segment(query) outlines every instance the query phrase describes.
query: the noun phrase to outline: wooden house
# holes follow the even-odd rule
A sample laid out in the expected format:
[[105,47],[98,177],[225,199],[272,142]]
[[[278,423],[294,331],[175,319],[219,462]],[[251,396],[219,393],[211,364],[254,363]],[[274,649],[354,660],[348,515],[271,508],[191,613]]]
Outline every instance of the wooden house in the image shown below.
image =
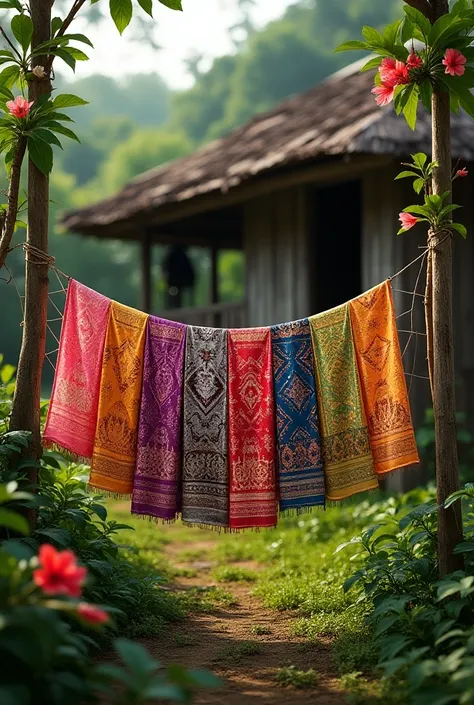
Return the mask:
[[[426,235],[421,225],[397,238],[399,211],[417,200],[409,180],[393,181],[404,158],[415,151],[431,152],[430,116],[421,111],[415,133],[388,107],[380,110],[370,92],[374,80],[371,72],[359,74],[359,62],[337,73],[304,94],[288,99],[270,112],[256,116],[249,123],[187,157],[148,172],[133,180],[117,196],[64,216],[66,229],[87,236],[142,242],[143,309],[150,310],[151,249],[155,243],[208,247],[212,252],[212,300],[207,308],[174,310],[171,317],[191,324],[230,327],[267,325],[311,315],[343,302],[396,273],[422,253]],[[455,201],[463,205],[460,217],[470,231],[466,241],[456,237],[454,249],[454,302],[458,407],[474,419],[474,230],[473,179],[471,175],[455,183]],[[402,341],[415,421],[419,424],[430,401],[426,372],[423,300],[424,273],[418,261],[393,280]],[[243,249],[246,263],[246,298],[238,304],[220,304],[217,282],[217,255],[220,249]],[[465,166],[474,161],[474,122],[464,114],[453,117],[452,139],[453,154]],[[403,481],[394,478],[395,487]]]

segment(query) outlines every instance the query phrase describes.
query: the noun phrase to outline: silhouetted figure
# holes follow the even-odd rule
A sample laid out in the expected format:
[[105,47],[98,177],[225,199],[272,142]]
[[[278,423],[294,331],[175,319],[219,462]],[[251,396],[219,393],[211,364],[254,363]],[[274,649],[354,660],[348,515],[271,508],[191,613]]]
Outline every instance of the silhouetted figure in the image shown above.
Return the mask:
[[180,308],[183,304],[183,294],[185,290],[193,290],[195,283],[195,272],[192,263],[185,250],[177,245],[169,248],[162,262],[162,271],[167,284],[167,308]]

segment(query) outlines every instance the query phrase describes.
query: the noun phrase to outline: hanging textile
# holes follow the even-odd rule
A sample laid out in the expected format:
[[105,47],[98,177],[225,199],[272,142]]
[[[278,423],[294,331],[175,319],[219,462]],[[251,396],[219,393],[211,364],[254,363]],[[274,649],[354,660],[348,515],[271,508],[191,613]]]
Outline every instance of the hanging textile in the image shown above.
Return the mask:
[[186,325],[151,316],[148,318],[143,373],[142,393],[138,431],[137,458],[133,485],[132,504],[132,513],[168,520],[174,519],[178,510],[178,493],[181,470],[182,406],[183,384],[183,371]]
[[271,329],[256,329],[229,330],[229,445],[230,467],[230,527],[234,529],[275,526],[277,522],[277,500],[275,470],[275,440],[272,373]]
[[182,520],[191,523],[224,527],[228,526],[228,492],[227,405],[227,334],[226,330],[188,326],[187,333],[185,364],[184,407],[184,443]]
[[319,409],[323,442],[324,467],[327,499],[340,500],[362,491],[379,487],[370,450],[367,426],[361,399],[360,388],[349,314],[349,305],[345,304],[331,310],[309,318],[315,356]]
[[91,468],[90,486],[118,495],[131,495],[134,474],[141,389],[143,360],[147,315],[131,308],[112,301],[109,314],[102,370],[98,418]]
[[59,352],[50,405],[43,440],[45,447],[57,446],[85,460],[92,457],[98,406],[101,368],[110,300],[74,280],[70,280],[68,287],[60,340]]
[[325,490],[317,404],[314,375],[314,363],[310,329],[307,318],[299,321],[272,327],[273,370],[276,413],[276,427],[279,465],[279,480],[280,510],[297,509],[325,504]]
[[381,474],[419,462],[410,409],[396,323],[391,286],[391,282],[387,281],[350,302],[350,312],[363,401],[368,422],[369,436],[376,472]]

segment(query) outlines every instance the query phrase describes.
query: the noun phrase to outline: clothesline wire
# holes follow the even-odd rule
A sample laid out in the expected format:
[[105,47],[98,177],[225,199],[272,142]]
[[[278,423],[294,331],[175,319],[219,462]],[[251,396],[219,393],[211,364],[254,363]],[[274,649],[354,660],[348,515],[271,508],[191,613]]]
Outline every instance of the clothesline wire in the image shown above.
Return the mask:
[[[20,247],[25,251],[25,258],[30,264],[47,265],[55,275],[59,285],[59,289],[48,292],[48,301],[59,315],[46,320],[47,330],[58,346],[44,354],[54,371],[55,365],[51,357],[58,353],[60,341],[50,324],[62,322],[64,313],[54,300],[52,296],[61,295],[66,296],[67,292],[62,277],[69,283],[71,277],[58,268],[54,257],[27,243],[23,242],[12,247],[10,251]],[[417,297],[424,299],[424,294],[417,291],[428,253],[432,246],[423,247],[424,251],[395,274],[387,278],[391,282],[415,264],[421,261],[413,292],[403,289],[392,288],[394,292],[408,295],[412,297],[412,303],[411,308],[396,316],[396,320],[410,314],[410,330],[400,328],[398,332],[409,336],[402,353],[402,359],[406,354],[414,337],[415,341],[411,372],[405,372],[406,377],[410,377],[409,392],[414,378],[428,380],[430,377],[415,374],[417,358],[419,337],[426,337],[426,333],[414,330],[414,310]],[[8,279],[2,278],[7,284],[12,283],[17,293],[20,303],[22,314],[22,321],[19,325],[23,325],[24,313],[24,296],[20,292],[18,285],[9,267],[5,264],[5,268],[8,273]]]

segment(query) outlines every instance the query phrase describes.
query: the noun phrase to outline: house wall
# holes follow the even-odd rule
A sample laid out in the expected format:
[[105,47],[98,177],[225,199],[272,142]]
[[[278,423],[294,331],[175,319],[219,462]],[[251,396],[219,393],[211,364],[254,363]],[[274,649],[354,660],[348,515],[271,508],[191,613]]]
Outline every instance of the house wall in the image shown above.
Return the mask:
[[292,187],[248,201],[245,205],[244,228],[244,245],[246,261],[247,322],[249,326],[262,326],[275,324],[300,318],[310,315],[310,281],[311,273],[308,264],[310,241],[308,234],[308,199],[306,187]]

